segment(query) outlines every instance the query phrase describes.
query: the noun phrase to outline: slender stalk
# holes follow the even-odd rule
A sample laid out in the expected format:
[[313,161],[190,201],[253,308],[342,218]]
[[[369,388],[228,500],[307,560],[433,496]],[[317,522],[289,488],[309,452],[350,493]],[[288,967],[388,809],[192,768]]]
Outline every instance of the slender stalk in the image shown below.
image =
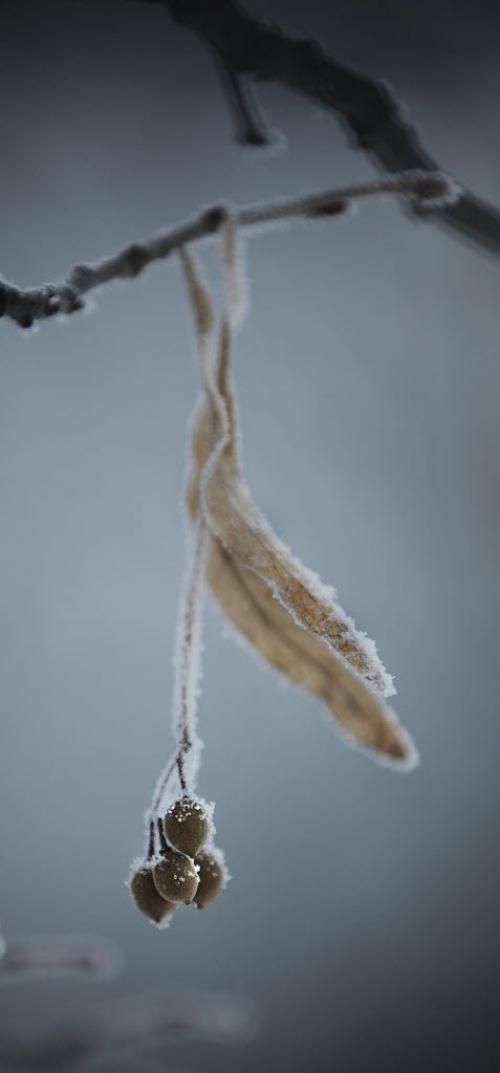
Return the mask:
[[256,147],[261,147],[271,145],[272,137],[267,128],[265,121],[259,108],[251,85],[231,68],[219,54],[215,53],[217,69],[224,92],[234,119],[235,129],[235,140],[242,145]]
[[156,827],[157,827],[160,851],[165,856],[169,851],[169,847],[164,832],[162,819],[159,817],[157,818]]
[[151,823],[161,810],[162,802],[173,775],[177,772],[182,792],[188,794],[190,787],[190,778],[186,769],[185,760],[189,754],[194,754],[194,760],[200,745],[196,730],[196,711],[197,691],[200,667],[200,648],[199,639],[204,583],[204,573],[208,533],[204,521],[199,519],[195,528],[192,552],[187,572],[184,591],[179,610],[179,621],[174,694],[174,730],[177,746],[173,755],[158,779],[153,796],[150,813]]
[[198,745],[195,725],[197,692],[200,667],[200,642],[199,638],[208,532],[204,521],[200,516],[195,527],[192,556],[187,577],[184,598],[180,612],[180,635],[179,642],[176,697],[174,715],[178,744],[176,763],[182,790],[187,793],[187,777],[184,765],[184,760],[188,753]]

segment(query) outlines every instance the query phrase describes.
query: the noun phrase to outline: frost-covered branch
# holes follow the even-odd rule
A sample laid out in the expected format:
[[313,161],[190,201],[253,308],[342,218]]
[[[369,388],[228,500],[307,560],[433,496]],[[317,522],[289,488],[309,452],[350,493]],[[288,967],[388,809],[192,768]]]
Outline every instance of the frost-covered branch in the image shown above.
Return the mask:
[[[113,280],[134,278],[150,263],[168,257],[174,250],[213,235],[218,231],[226,215],[225,207],[217,206],[205,210],[189,220],[159,233],[140,243],[133,243],[118,252],[91,265],[77,264],[63,282],[30,289],[21,289],[4,280],[0,280],[0,316],[6,316],[23,328],[30,328],[35,322],[60,313],[67,314],[80,310],[84,306],[83,295]],[[244,228],[258,228],[259,235],[266,228],[282,221],[342,215],[351,202],[369,196],[384,194],[400,195],[421,207],[457,200],[458,190],[450,180],[440,173],[412,171],[366,183],[335,188],[321,192],[244,207],[234,212],[237,224]]]

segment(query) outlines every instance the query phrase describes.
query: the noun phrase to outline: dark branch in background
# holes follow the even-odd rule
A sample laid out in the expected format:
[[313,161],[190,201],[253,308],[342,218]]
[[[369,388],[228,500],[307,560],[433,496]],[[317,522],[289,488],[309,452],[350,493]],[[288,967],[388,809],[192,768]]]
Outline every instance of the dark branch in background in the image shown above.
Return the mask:
[[223,58],[215,54],[215,60],[219,76],[229,107],[233,114],[234,124],[234,137],[239,144],[254,147],[263,147],[271,145],[273,140],[260,109],[252,88],[247,81],[228,67]]
[[[291,39],[279,28],[251,15],[234,0],[141,0],[150,3],[162,3],[174,19],[195,33],[219,55],[232,73],[261,81],[276,81],[336,112],[356,145],[365,151],[380,170],[391,173],[413,169],[439,171],[439,165],[422,145],[413,127],[403,118],[399,104],[387,86],[338,61],[314,41]],[[454,204],[432,209],[418,209],[417,214],[444,225],[486,252],[500,255],[500,210],[463,188],[462,197]]]
[[[339,62],[314,41],[291,39],[279,28],[250,15],[234,0],[138,0],[138,2],[162,4],[174,19],[199,35],[217,57],[237,120],[238,138],[248,144],[264,144],[269,136],[256,104],[249,94],[245,79],[276,81],[312,99],[337,113],[354,142],[366,152],[381,171],[399,175],[410,170],[426,174],[439,172],[439,167],[420,142],[415,130],[403,118],[400,107],[388,87]],[[212,210],[192,222],[144,244],[134,245],[93,267],[77,266],[64,283],[24,291],[0,279],[0,315],[9,317],[26,329],[35,321],[60,313],[72,313],[82,308],[81,294],[111,279],[135,276],[151,260],[166,256],[183,242],[202,237],[218,229],[221,216]],[[404,205],[415,215],[444,225],[485,252],[500,256],[500,211],[462,187],[460,197],[453,199],[405,198]],[[334,214],[339,210],[334,200],[330,211]],[[315,214],[310,207],[301,214]]]
[[[164,258],[189,243],[209,237],[218,231],[226,217],[227,208],[216,206],[205,210],[192,219],[161,232],[140,243],[134,243],[93,265],[76,265],[62,283],[22,290],[0,278],[0,316],[6,316],[23,328],[30,328],[35,321],[45,319],[55,315],[73,313],[83,308],[82,295],[113,280],[134,278],[151,262]],[[259,227],[259,232],[265,227],[288,220],[338,216],[345,213],[351,201],[373,195],[388,194],[403,196],[408,203],[428,204],[452,200],[458,196],[458,192],[445,175],[418,172],[409,172],[364,183],[242,208],[235,213],[235,219],[241,228]]]

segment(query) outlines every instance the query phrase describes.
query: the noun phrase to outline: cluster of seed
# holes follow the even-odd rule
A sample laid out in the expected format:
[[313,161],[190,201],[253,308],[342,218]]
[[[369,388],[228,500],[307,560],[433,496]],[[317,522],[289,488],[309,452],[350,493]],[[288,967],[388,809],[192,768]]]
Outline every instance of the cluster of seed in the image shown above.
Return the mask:
[[222,852],[210,842],[214,831],[210,813],[204,804],[185,794],[172,804],[160,822],[161,846],[159,854],[144,861],[131,877],[129,884],[131,895],[137,907],[149,920],[158,925],[166,923],[176,907],[182,904],[194,904],[198,909],[202,909],[216,898],[225,886],[228,876]]

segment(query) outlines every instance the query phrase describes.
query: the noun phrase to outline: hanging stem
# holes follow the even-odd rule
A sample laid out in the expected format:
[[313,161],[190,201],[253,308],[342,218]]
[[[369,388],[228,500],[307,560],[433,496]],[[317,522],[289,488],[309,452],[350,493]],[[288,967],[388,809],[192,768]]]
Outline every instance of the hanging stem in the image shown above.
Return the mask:
[[200,668],[200,652],[199,637],[204,583],[203,582],[207,540],[207,529],[203,520],[199,519],[195,527],[192,551],[179,611],[177,658],[175,670],[176,679],[174,693],[174,728],[177,746],[173,756],[160,776],[154,792],[150,815],[154,819],[157,815],[172,775],[177,771],[182,792],[186,795],[189,791],[189,781],[185,766],[185,757],[198,749],[200,745],[196,730],[196,709],[197,691]]
[[[199,515],[195,524],[183,590],[179,606],[177,636],[173,714],[174,734],[177,745],[175,752],[160,775],[156,785],[150,810],[147,815],[150,833],[149,847],[153,846],[153,856],[156,848],[156,831],[160,841],[160,851],[164,852],[168,850],[159,813],[172,777],[176,770],[183,795],[188,795],[188,775],[185,764],[186,757],[191,754],[190,775],[193,785],[196,774],[196,754],[200,752],[201,743],[196,733],[196,709],[200,664],[200,634],[205,567],[209,535],[204,519]],[[206,356],[214,341],[213,331],[214,321],[209,295],[198,278],[182,246],[180,252],[194,316],[197,342],[202,373],[205,367]]]
[[207,541],[207,529],[204,521],[200,516],[195,527],[192,556],[186,581],[186,587],[179,620],[180,630],[178,658],[178,680],[176,702],[174,713],[179,745],[176,757],[176,763],[182,790],[187,793],[187,784],[184,766],[184,758],[198,742],[195,730],[196,704],[196,696],[200,666],[199,630],[201,615],[203,592],[203,583]]
[[169,847],[166,839],[163,827],[162,819],[159,816],[157,819],[157,826],[160,849],[161,855],[166,855],[169,851]]
[[155,824],[153,819],[149,819],[148,835],[147,860],[151,860],[154,856],[156,847],[155,836]]
[[[172,777],[177,772],[182,794],[186,796],[193,792],[201,743],[196,732],[196,708],[200,667],[200,639],[205,570],[210,536],[209,528],[200,510],[194,524],[191,548],[182,596],[179,607],[173,714],[174,732],[177,748],[159,778],[154,791],[151,808],[147,816],[149,827],[149,854],[154,856],[157,832],[161,853],[168,852],[161,816],[162,805]],[[243,306],[242,296],[243,288],[236,254],[235,221],[224,213],[220,223],[225,225],[222,246],[222,260],[225,269],[226,313],[222,319],[220,336],[217,344],[214,329],[215,322],[210,296],[192,259],[183,247],[179,250],[194,318],[201,373],[208,399],[213,398],[212,375],[218,375],[228,356],[232,328],[239,322]],[[216,406],[212,413],[213,431],[216,435]],[[186,760],[189,755],[189,770],[186,770]]]

